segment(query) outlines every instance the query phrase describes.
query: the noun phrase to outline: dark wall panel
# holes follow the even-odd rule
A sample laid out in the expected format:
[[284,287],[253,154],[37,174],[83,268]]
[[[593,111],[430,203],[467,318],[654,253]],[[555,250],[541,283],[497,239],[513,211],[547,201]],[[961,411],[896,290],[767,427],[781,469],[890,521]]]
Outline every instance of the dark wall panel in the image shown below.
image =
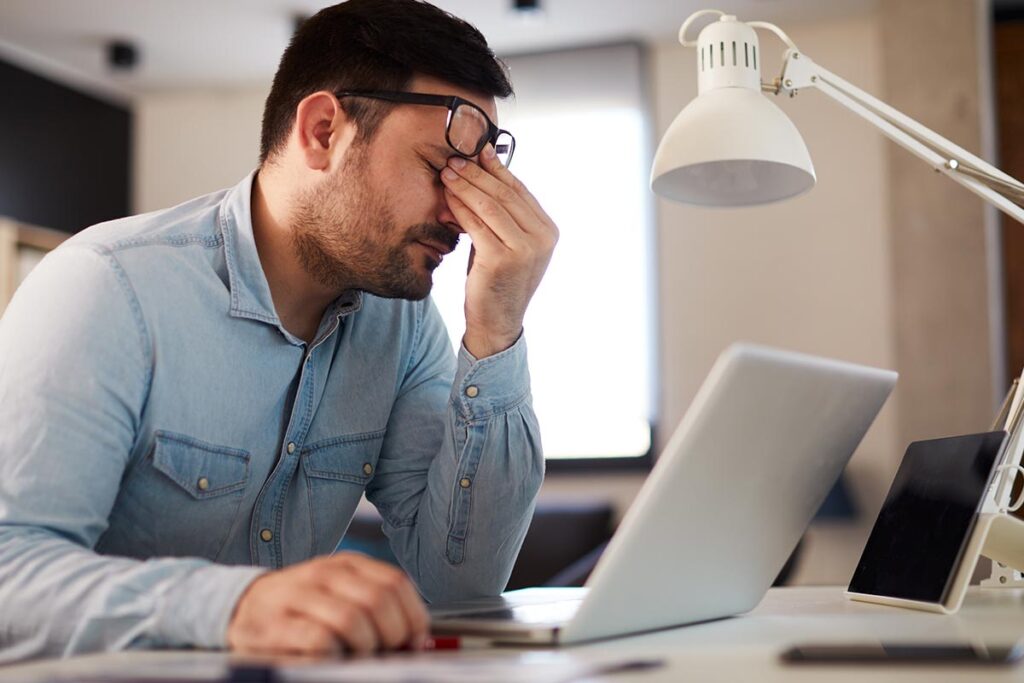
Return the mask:
[[106,102],[56,83],[0,60],[0,214],[21,221],[74,233],[92,224],[128,214],[130,205],[130,164],[132,115],[128,108]]

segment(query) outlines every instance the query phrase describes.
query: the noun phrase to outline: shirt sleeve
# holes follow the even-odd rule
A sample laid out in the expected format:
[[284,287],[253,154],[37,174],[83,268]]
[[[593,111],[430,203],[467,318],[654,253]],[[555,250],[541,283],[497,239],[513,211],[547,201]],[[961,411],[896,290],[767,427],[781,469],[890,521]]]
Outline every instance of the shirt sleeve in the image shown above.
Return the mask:
[[152,351],[141,311],[129,281],[112,254],[88,246],[66,245],[47,256],[20,288],[0,320],[0,636],[0,661],[137,647],[183,646],[224,647],[227,624],[237,599],[259,572],[259,568],[219,566],[203,559],[159,558],[146,561],[102,556],[92,550],[104,531],[133,449],[151,376]]
[[544,461],[537,418],[532,408],[526,342],[522,335],[510,349],[478,361],[463,347],[456,358],[439,312],[429,299],[425,302],[414,353],[390,416],[376,475],[367,488],[367,498],[378,508],[384,521],[383,529],[397,558],[429,602],[497,595],[504,589],[531,519],[537,493],[543,479]]

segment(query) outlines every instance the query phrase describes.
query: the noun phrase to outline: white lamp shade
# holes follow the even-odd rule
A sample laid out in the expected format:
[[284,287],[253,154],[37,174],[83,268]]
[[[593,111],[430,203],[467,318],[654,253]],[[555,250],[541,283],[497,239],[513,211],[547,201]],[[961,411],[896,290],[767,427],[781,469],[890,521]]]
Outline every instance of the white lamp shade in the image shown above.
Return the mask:
[[812,162],[804,141],[794,125],[778,107],[760,92],[743,87],[725,87],[703,92],[681,111],[663,137],[656,153],[652,169],[651,186],[654,193],[672,200],[706,206],[747,206],[782,200],[802,193],[813,187],[816,179]]

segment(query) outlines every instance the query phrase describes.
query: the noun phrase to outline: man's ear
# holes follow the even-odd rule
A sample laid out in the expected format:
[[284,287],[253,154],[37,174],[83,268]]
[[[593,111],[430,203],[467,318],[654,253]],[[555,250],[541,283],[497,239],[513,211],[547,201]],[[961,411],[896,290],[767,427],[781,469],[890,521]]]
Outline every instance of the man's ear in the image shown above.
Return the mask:
[[329,168],[332,158],[338,151],[333,148],[339,145],[348,146],[354,137],[355,125],[348,117],[334,96],[325,91],[318,91],[301,100],[297,107],[294,133],[300,155],[309,169],[321,171]]

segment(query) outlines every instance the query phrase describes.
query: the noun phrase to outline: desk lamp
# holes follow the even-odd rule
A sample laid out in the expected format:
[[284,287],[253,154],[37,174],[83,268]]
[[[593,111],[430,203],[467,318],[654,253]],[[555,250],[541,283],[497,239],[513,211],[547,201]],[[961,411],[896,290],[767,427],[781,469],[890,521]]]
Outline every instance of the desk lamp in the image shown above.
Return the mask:
[[[872,124],[893,141],[1020,222],[1024,224],[1024,184],[815,63],[777,26],[763,22],[743,22],[719,10],[701,10],[688,17],[678,32],[681,45],[698,48],[698,96],[679,113],[662,138],[653,162],[651,185],[653,192],[675,201],[706,206],[738,207],[765,204],[798,195],[813,187],[816,178],[809,152],[794,124],[763,92],[795,96],[801,88],[815,88]],[[757,28],[773,31],[787,46],[781,76],[769,84],[761,82]],[[712,13],[720,18],[702,29],[695,41],[686,39],[687,31],[696,20]]]

